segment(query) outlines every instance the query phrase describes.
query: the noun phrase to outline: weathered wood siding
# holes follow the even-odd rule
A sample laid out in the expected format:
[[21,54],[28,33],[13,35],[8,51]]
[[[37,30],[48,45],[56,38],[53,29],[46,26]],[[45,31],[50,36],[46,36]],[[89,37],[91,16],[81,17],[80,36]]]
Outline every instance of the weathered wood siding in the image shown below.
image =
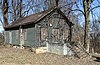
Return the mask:
[[19,45],[19,39],[20,41],[19,34],[19,30],[15,30],[11,31],[12,33],[12,44]]
[[5,43],[9,43],[9,31],[5,31]]
[[5,42],[10,44],[19,45],[19,30],[14,30],[10,31],[5,31],[5,40],[6,38]]
[[40,43],[39,42],[39,38],[37,37],[39,37],[38,33],[38,29],[34,27],[32,28],[27,28],[27,30],[26,35],[27,33],[26,37],[28,38],[24,39],[25,41],[24,45],[27,46],[34,47],[38,47]]
[[25,40],[24,45],[27,46],[36,47],[34,46],[38,45],[38,42],[36,45],[36,36],[37,38],[36,33],[36,29],[34,28],[27,28],[26,31],[27,29],[26,34],[26,39],[23,40]]
[[[66,19],[64,19],[64,17],[58,13],[57,12],[57,11],[54,12],[49,15],[43,20],[35,25],[37,25],[38,28],[39,26],[38,30],[40,31],[36,32],[39,33],[38,36],[41,46],[43,44],[44,46],[44,41],[48,40],[50,44],[51,43],[63,43],[64,40],[68,41],[68,38],[70,34],[69,33],[70,29],[69,31],[69,27],[67,23]],[[44,31],[40,30],[42,29],[44,29]]]

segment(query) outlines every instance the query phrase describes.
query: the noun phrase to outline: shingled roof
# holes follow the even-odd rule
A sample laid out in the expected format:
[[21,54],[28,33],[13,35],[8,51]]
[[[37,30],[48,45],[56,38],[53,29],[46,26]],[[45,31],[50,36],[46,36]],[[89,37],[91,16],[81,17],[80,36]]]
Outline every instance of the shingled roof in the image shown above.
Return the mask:
[[64,17],[71,23],[63,13],[62,10],[61,12],[59,8],[55,7],[53,8],[52,8],[48,10],[44,11],[34,14],[24,17],[20,18],[12,23],[10,24],[12,25],[7,25],[9,26],[5,27],[5,31],[6,29],[17,28],[15,27],[19,28],[20,26],[24,26],[37,23],[38,22],[45,18],[46,16],[56,10],[60,11]]

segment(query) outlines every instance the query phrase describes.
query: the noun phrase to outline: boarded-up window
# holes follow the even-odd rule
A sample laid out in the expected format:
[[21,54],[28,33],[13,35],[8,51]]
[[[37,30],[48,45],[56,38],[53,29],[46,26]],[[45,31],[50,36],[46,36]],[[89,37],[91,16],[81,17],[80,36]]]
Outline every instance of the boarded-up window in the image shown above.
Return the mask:
[[47,28],[41,28],[41,40],[47,40],[48,35],[47,30]]
[[68,38],[68,29],[64,29],[63,32],[63,40],[67,40]]
[[60,25],[60,26],[64,26],[65,24],[65,23],[64,19],[60,19],[60,23],[59,21]]
[[49,26],[53,26],[55,29],[58,25],[59,27],[59,18],[50,18],[48,22]]
[[59,29],[52,29],[52,42],[54,43],[58,43],[59,41]]

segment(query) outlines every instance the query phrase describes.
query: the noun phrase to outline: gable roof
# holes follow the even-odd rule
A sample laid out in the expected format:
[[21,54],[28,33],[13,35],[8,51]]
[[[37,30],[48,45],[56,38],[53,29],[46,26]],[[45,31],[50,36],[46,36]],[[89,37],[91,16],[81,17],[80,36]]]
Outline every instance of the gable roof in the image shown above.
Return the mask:
[[24,17],[20,18],[12,23],[12,24],[7,26],[6,28],[5,26],[5,30],[11,30],[17,28],[19,29],[20,26],[25,26],[33,24],[35,24],[43,19],[48,15],[54,11],[57,10],[58,11],[67,19],[68,23],[72,23],[71,24],[73,23],[69,21],[67,17],[65,15],[59,8],[55,7],[53,8],[52,8],[48,10],[44,11],[34,14]]

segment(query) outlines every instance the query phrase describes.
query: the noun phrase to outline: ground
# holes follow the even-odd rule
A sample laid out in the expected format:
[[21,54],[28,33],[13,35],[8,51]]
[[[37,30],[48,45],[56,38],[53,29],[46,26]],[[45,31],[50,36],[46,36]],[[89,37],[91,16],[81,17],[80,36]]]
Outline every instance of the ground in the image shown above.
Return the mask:
[[33,52],[31,52],[28,48],[26,49],[19,49],[11,47],[8,47],[0,46],[0,65],[100,65],[100,62],[97,62],[92,59],[88,57],[86,58],[80,59],[73,57],[67,57],[54,54],[47,53],[41,54],[37,54]]

